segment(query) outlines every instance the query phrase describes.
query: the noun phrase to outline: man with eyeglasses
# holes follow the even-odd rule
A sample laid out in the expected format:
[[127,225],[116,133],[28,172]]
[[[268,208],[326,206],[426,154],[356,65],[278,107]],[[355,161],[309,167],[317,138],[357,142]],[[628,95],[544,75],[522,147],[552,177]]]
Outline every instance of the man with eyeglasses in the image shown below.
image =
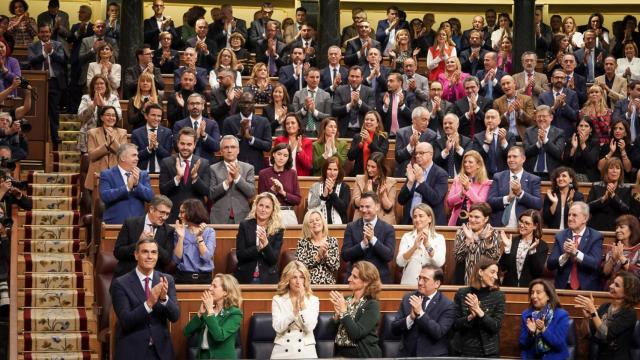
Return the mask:
[[553,73],[551,79],[551,89],[540,94],[538,100],[540,105],[546,105],[551,107],[551,111],[553,115],[552,125],[553,125],[563,130],[566,139],[570,139],[575,130],[578,117],[578,113],[580,109],[579,104],[578,96],[574,90],[565,87],[565,82],[567,75],[560,69],[556,69]]
[[367,61],[368,50],[372,48],[376,48],[381,52],[381,44],[375,39],[371,38],[371,28],[369,22],[365,21],[361,21],[357,27],[358,33],[358,37],[348,41],[346,45],[346,49],[344,57],[344,63],[348,66],[358,65],[362,66],[366,65]]
[[210,166],[209,198],[213,203],[210,216],[210,223],[215,224],[238,224],[245,219],[250,209],[250,199],[255,195],[256,191],[254,183],[254,178],[255,174],[253,165],[238,160],[238,156],[240,148],[240,144],[237,138],[232,135],[225,135],[221,141],[221,149],[223,161],[217,163]]
[[272,20],[271,17],[274,11],[273,4],[269,2],[262,3],[261,12],[261,17],[258,19],[253,21],[250,28],[248,32],[249,42],[249,49],[255,52],[258,48],[262,42],[266,41],[267,38],[266,33],[266,27],[267,23],[272,21],[276,22],[277,33],[276,36],[279,41],[282,41],[281,24],[276,20]]
[[164,83],[160,69],[155,67],[152,61],[153,56],[153,52],[149,45],[145,44],[136,50],[137,64],[125,69],[124,78],[123,99],[129,99],[134,96],[135,96],[138,84],[138,80],[141,74],[146,73],[150,74],[154,79],[155,86],[157,92],[164,90]]
[[428,264],[423,266],[417,278],[417,290],[406,294],[401,301],[400,307],[391,326],[391,330],[393,334],[402,336],[402,343],[399,356],[404,357],[432,357],[448,355],[448,334],[455,321],[455,304],[438,290],[444,281],[444,273],[440,268],[434,265]]
[[125,220],[119,233],[114,248],[114,256],[119,260],[114,271],[114,279],[134,269],[137,263],[134,255],[136,244],[141,238],[153,238],[158,244],[158,261],[156,265],[156,269],[161,270],[165,269],[170,263],[172,258],[174,237],[174,229],[166,221],[170,214],[173,205],[171,200],[163,195],[156,195],[151,202],[148,212],[145,216],[133,217]]
[[421,203],[425,203],[431,207],[434,212],[436,225],[446,225],[446,221],[444,207],[444,199],[448,189],[448,179],[447,172],[433,162],[433,146],[427,142],[421,142],[416,145],[414,155],[416,160],[406,165],[406,173],[407,181],[398,195],[398,202],[405,206],[402,224],[412,224],[411,216],[413,209]]
[[144,30],[144,43],[149,45],[154,50],[160,48],[160,41],[159,37],[162,32],[167,32],[171,33],[173,39],[176,39],[175,44],[179,42],[180,37],[176,30],[172,19],[168,16],[164,16],[163,13],[165,9],[164,0],[155,0],[153,3],[152,8],[154,12],[153,16],[144,20],[143,26]]
[[204,116],[203,112],[206,104],[204,97],[198,93],[192,93],[186,100],[187,107],[189,112],[189,116],[175,123],[172,130],[175,142],[179,142],[180,132],[183,128],[192,128],[195,134],[193,153],[207,160],[211,163],[216,163],[215,154],[220,148],[219,140],[220,138],[220,129],[217,122]]

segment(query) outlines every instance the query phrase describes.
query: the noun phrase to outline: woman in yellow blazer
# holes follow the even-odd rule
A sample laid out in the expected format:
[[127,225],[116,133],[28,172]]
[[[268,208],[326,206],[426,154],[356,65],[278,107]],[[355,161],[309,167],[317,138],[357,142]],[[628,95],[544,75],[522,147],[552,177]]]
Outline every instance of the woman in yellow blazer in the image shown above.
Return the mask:
[[243,317],[240,306],[242,300],[238,281],[232,275],[219,273],[215,276],[209,289],[204,291],[201,297],[202,302],[198,312],[185,327],[183,333],[188,337],[195,333],[199,344],[198,359],[237,359],[237,354],[235,348],[236,340]]
[[94,173],[99,173],[104,170],[117,165],[117,158],[116,153],[119,146],[128,142],[126,130],[116,126],[119,120],[115,107],[111,106],[104,106],[98,109],[98,120],[97,127],[89,130],[87,133],[87,148],[90,163],[84,185],[87,190],[92,191],[95,185],[94,180]]

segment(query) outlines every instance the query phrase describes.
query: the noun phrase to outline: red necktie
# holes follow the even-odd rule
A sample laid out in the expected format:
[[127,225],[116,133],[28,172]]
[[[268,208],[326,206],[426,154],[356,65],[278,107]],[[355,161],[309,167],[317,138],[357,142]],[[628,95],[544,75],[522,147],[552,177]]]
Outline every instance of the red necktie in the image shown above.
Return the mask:
[[390,96],[392,96],[391,113],[391,126],[390,131],[393,135],[394,134],[396,133],[399,127],[398,120],[398,97],[397,93]]
[[186,186],[188,183],[188,181],[190,168],[188,160],[185,160],[185,166],[183,178],[183,182]]
[[[580,285],[578,277],[577,260],[578,259],[573,259],[573,263],[570,276],[570,285],[571,289],[575,290],[579,289]],[[577,250],[579,244],[580,235],[574,235],[574,244]]]
[[528,77],[528,79],[526,95],[531,96],[532,96],[532,93],[533,87],[534,86],[530,85],[533,78],[533,74],[529,74]]
[[150,295],[150,289],[149,285],[150,279],[151,278],[147,277],[144,279],[145,283],[145,293],[146,299],[149,299]]

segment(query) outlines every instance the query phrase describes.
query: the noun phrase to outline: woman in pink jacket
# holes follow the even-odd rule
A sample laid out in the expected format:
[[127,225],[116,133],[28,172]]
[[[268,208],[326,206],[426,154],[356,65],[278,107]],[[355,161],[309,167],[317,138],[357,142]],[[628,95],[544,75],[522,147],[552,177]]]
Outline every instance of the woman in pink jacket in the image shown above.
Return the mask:
[[452,210],[448,226],[459,226],[467,222],[468,216],[468,211],[472,204],[486,201],[491,183],[488,178],[485,166],[481,155],[476,150],[471,150],[464,154],[462,161],[462,167],[463,171],[456,176],[448,195],[447,200],[448,207]]

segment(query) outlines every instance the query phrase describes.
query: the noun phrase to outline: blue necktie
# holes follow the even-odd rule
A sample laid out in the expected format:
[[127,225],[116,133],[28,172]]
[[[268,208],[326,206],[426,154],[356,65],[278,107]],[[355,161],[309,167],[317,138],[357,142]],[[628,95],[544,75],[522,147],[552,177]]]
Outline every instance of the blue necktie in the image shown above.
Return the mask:
[[546,153],[544,147],[544,142],[540,148],[540,150],[537,159],[536,172],[540,173],[544,173],[546,168]]
[[[512,209],[518,198],[514,198],[506,207],[504,210],[502,218],[502,222],[503,226],[508,226]],[[513,180],[517,180],[517,176],[513,174],[512,178]],[[510,184],[507,184],[509,188],[510,188]]]
[[486,84],[486,92],[485,94],[487,98],[492,99],[493,99],[493,82],[492,80],[488,80]]
[[497,136],[498,135],[494,134],[492,143],[489,146],[488,160],[489,164],[489,169],[491,174],[495,174],[497,171],[497,163],[496,159],[497,155],[496,153],[497,141]]

